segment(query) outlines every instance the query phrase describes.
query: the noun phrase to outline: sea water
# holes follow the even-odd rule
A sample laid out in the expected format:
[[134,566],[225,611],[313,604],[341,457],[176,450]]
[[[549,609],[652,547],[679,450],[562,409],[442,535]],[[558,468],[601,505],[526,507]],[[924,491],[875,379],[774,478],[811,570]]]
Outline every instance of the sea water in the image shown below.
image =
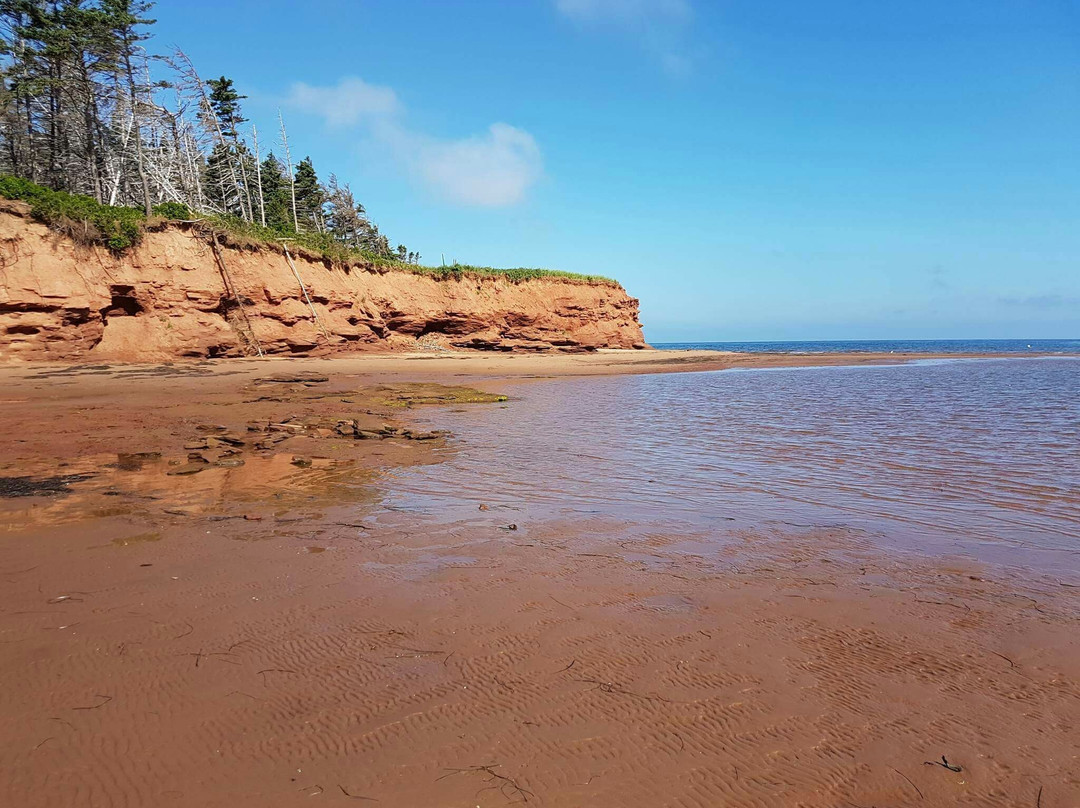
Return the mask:
[[387,504],[453,520],[475,515],[480,503],[507,509],[505,518],[523,525],[570,519],[587,532],[590,525],[616,524],[628,536],[686,533],[723,543],[735,530],[763,532],[818,528],[850,529],[881,547],[1054,569],[1080,570],[1080,359],[1060,358],[938,360],[896,365],[769,369],[499,382],[488,385],[512,396],[507,406],[423,411],[430,425],[454,431],[453,445],[442,463],[410,470],[390,487]]
[[757,353],[920,353],[953,354],[1080,354],[1080,339],[1066,340],[981,339],[955,340],[880,340],[713,342],[654,343],[655,348],[671,350],[712,350]]

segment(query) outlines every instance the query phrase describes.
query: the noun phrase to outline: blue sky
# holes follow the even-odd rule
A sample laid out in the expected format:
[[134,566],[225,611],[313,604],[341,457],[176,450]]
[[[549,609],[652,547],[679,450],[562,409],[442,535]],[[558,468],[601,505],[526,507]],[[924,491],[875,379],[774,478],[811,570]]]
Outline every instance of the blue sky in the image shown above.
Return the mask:
[[614,276],[642,302],[642,318],[650,341],[884,338],[1078,338],[1080,332],[1080,5],[1073,0],[906,0],[902,3],[826,0],[496,0],[471,2],[218,0],[162,0],[155,9],[158,51],[179,44],[205,76],[228,75],[249,98],[244,107],[266,145],[275,138],[277,109],[286,117],[294,156],[310,155],[323,179],[333,172],[348,183],[386,234],[420,251],[426,264],[453,261],[499,266],[540,266]]

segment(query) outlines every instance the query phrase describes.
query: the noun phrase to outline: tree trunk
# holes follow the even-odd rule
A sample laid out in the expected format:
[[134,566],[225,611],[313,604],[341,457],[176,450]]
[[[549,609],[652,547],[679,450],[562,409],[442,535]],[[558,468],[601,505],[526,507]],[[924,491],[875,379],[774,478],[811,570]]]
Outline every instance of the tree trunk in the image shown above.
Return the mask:
[[262,227],[266,227],[265,208],[265,203],[261,179],[261,157],[259,149],[257,131],[256,127],[253,125],[252,129],[257,181],[257,188],[260,216],[260,222]]
[[125,46],[124,59],[132,108],[134,136],[136,151],[137,171],[143,196],[144,212],[147,217],[152,216],[152,205],[149,184],[144,164],[144,159],[140,129],[140,124],[136,86],[130,55],[131,46],[128,38],[125,34],[124,44]]
[[286,131],[282,115],[279,109],[279,120],[286,159],[290,187],[291,205],[294,223],[294,232],[299,232],[296,203],[295,188],[295,184],[291,160],[291,155],[289,150]]

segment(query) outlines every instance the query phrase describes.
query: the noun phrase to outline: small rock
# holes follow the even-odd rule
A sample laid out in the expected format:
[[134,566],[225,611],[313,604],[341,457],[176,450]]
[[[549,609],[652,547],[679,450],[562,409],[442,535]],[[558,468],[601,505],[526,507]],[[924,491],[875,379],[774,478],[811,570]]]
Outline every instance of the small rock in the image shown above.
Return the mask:
[[294,456],[291,461],[292,465],[296,466],[300,468],[307,468],[312,466],[312,460],[308,458],[299,456]]
[[489,511],[490,509],[488,505],[486,504],[480,504],[478,510],[481,511]]
[[419,432],[414,432],[406,430],[403,434],[407,439],[421,441],[434,440],[443,437],[448,433],[441,431]]
[[343,436],[350,437],[354,435],[356,431],[356,425],[355,421],[348,420],[350,421],[341,421],[334,427],[334,431],[338,434]]
[[157,461],[161,459],[161,454],[157,452],[139,452],[137,453],[118,453],[116,466],[119,470],[126,471],[137,471],[142,470],[144,463],[149,462]]
[[208,464],[204,463],[188,463],[190,464],[181,465],[166,473],[170,476],[187,475],[198,473],[206,469]]
[[287,432],[291,434],[297,434],[303,432],[305,428],[302,424],[282,423],[273,423],[268,426],[268,430],[271,432]]
[[242,517],[247,521],[260,521],[264,518],[260,515],[254,514],[246,514]]

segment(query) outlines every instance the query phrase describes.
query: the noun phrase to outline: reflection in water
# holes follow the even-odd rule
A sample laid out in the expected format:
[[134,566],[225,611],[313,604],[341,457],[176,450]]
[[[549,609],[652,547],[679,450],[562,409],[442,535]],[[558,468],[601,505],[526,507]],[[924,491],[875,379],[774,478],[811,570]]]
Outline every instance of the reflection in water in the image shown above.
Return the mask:
[[530,382],[508,387],[516,400],[508,409],[424,412],[432,425],[453,430],[461,448],[442,464],[409,470],[390,491],[389,506],[454,519],[475,517],[479,503],[521,509],[514,522],[575,518],[583,521],[626,520],[646,531],[722,532],[766,525],[804,527],[843,525],[873,534],[879,543],[938,552],[964,551],[991,560],[1007,552],[1011,561],[1028,561],[1007,548],[1039,548],[1037,563],[1074,563],[1080,531],[1080,362],[1064,358],[985,361],[951,361],[892,366],[675,374]]
[[69,474],[67,486],[58,496],[0,500],[0,515],[7,530],[20,530],[29,525],[57,524],[91,518],[131,515],[138,518],[157,513],[177,515],[216,514],[259,505],[268,506],[277,514],[372,502],[379,495],[372,483],[376,473],[350,460],[311,458],[300,464],[288,452],[271,455],[252,455],[240,466],[208,464],[198,467],[197,473],[176,475],[176,470],[185,468],[183,460],[174,460],[172,465],[156,453],[109,455],[85,458],[68,465],[82,474]]

